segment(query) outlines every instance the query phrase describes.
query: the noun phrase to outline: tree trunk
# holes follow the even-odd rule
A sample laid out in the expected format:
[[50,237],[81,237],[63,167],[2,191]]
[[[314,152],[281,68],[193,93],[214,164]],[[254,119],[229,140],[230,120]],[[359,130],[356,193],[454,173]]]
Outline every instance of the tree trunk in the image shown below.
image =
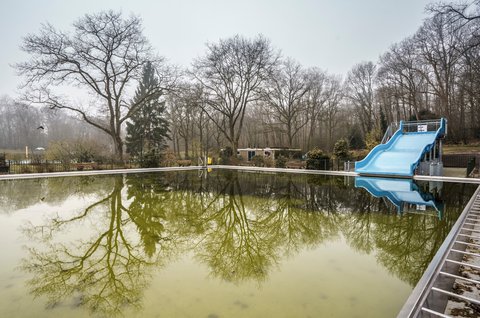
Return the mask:
[[238,145],[238,140],[236,140],[232,142],[232,157],[235,158],[237,157]]
[[114,136],[113,135],[112,138],[114,143],[115,151],[115,161],[117,161],[117,160],[123,163],[123,142],[120,136],[118,135]]
[[189,155],[189,147],[188,143],[189,143],[188,137],[185,137],[184,140],[184,147],[185,151],[184,155],[184,159],[188,159]]

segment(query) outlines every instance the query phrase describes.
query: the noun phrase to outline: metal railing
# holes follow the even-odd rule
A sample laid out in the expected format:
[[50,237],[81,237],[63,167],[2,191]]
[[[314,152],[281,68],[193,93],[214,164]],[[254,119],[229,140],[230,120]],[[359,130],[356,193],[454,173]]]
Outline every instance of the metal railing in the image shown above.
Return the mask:
[[138,163],[130,161],[123,162],[107,161],[99,163],[76,163],[45,160],[6,160],[5,169],[0,169],[0,173],[16,174],[35,173],[43,173],[62,172],[75,171],[98,170],[127,169],[138,168]]
[[387,128],[387,129],[381,141],[381,144],[384,144],[388,142],[393,135],[399,128],[399,123],[397,122],[392,122]]
[[[403,133],[424,132],[428,132],[437,131],[441,127],[442,123],[442,118],[437,120],[430,120],[408,121],[402,121],[401,124],[398,122],[394,122],[390,123],[386,130],[380,144],[386,144],[390,138],[394,135],[397,130],[401,127]],[[446,126],[445,128],[445,135],[446,133]]]
[[403,122],[401,126],[402,126],[402,131],[403,133],[424,132],[429,132],[436,131],[441,127],[442,121],[441,119],[437,120],[429,120],[411,121]]
[[[475,229],[480,223],[480,186],[477,189],[448,235],[444,242],[441,246],[397,317],[451,317],[444,313],[449,300],[454,299],[464,302],[476,305],[480,305],[480,296],[476,299],[458,294],[453,290],[453,285],[457,279],[466,280],[458,272],[460,266],[467,267],[474,269],[479,270],[479,266],[466,261],[463,255],[467,255],[480,258],[480,254],[466,251],[466,246],[471,245],[468,240],[472,238],[480,241],[480,231]],[[470,279],[470,283],[480,284],[480,281]]]

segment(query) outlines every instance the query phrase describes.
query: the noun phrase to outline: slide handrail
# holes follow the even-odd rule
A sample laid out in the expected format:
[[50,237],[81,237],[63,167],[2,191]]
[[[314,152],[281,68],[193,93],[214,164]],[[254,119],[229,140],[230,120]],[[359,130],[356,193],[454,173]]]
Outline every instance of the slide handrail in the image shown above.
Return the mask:
[[437,120],[428,120],[412,121],[404,122],[403,127],[403,132],[406,133],[429,132],[436,131],[441,133],[446,134],[446,118],[442,118]]
[[384,144],[390,140],[394,133],[398,130],[399,124],[398,122],[394,122],[390,123],[381,141],[381,144]]

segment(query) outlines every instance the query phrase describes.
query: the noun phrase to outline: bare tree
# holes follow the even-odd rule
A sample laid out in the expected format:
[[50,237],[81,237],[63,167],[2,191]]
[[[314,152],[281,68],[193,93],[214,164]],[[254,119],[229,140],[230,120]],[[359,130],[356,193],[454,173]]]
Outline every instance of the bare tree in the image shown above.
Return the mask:
[[340,109],[340,104],[344,96],[344,89],[342,86],[342,82],[340,78],[336,76],[328,76],[326,80],[325,95],[325,108],[323,114],[324,120],[326,124],[327,128],[327,149],[330,151],[333,147],[333,142],[334,132],[337,126],[338,122],[338,116]]
[[469,136],[479,138],[480,126],[478,119],[480,115],[480,105],[478,101],[479,83],[478,78],[480,73],[478,67],[478,61],[480,46],[480,1],[475,0],[466,2],[454,3],[441,3],[429,5],[428,9],[434,16],[427,20],[419,33],[424,29],[429,30],[436,25],[435,36],[430,37],[442,43],[442,51],[432,50],[432,56],[438,62],[431,68],[439,70],[431,78],[438,84],[433,86],[442,106],[441,112],[449,119],[452,128],[450,137],[466,142]]
[[364,134],[371,131],[374,127],[375,120],[374,115],[374,80],[376,73],[376,65],[371,62],[364,62],[354,66],[348,75],[347,80],[348,95],[349,99],[353,104],[357,112],[357,116],[359,117],[362,129]]
[[[418,58],[427,66],[426,71],[422,74],[432,89],[434,95],[438,101],[438,106],[437,111],[447,118],[451,123],[456,122],[459,112],[456,106],[464,106],[457,104],[455,99],[456,81],[458,77],[463,56],[461,49],[463,40],[466,36],[463,31],[452,24],[443,15],[437,15],[425,21],[416,34],[414,38],[419,51]],[[450,135],[455,136],[458,132],[458,128],[451,124]]]
[[[218,43],[207,44],[207,52],[205,56],[198,59],[193,63],[193,69],[192,76],[203,85],[207,100],[206,104],[202,106],[206,113],[229,142],[235,154],[237,149],[247,106],[259,98],[258,89],[271,74],[279,55],[274,52],[268,40],[261,36],[252,40],[237,36],[223,40]],[[218,117],[213,114],[222,114]]]
[[450,18],[450,22],[455,23],[458,21],[461,21],[465,24],[475,20],[480,20],[480,0],[475,0],[467,3],[434,3],[428,6],[427,5],[427,10],[433,13],[434,15],[439,14],[447,16]]
[[202,126],[205,122],[203,117],[201,104],[203,101],[203,91],[201,85],[194,85],[190,83],[184,83],[178,86],[177,91],[168,97],[168,115],[172,131],[177,137],[175,148],[177,151],[177,155],[179,155],[179,142],[182,138],[184,145],[184,154],[185,158],[190,157],[191,151],[196,151],[193,146],[193,142],[196,136],[200,134],[201,130],[199,130],[197,135],[196,133],[195,127]]
[[[380,57],[380,67],[378,72],[378,76],[383,87],[387,86],[391,87],[390,92],[395,95],[397,102],[397,106],[402,102],[403,112],[397,107],[396,112],[396,118],[408,118],[413,114],[418,121],[421,108],[427,108],[422,103],[421,95],[426,91],[426,82],[423,75],[425,71],[425,67],[418,57],[418,52],[416,48],[415,43],[412,38],[408,38],[398,44],[393,45],[390,50]],[[405,106],[410,107],[407,114]],[[387,89],[382,89],[382,93],[386,93]]]
[[[66,109],[78,114],[84,121],[110,135],[114,143],[116,155],[122,160],[123,152],[122,126],[140,107],[149,98],[163,94],[172,84],[172,76],[162,59],[154,56],[147,40],[143,35],[140,17],[132,16],[126,19],[118,12],[107,11],[96,14],[86,15],[73,24],[73,33],[68,33],[57,30],[50,24],[42,25],[39,34],[31,34],[24,37],[22,49],[31,56],[28,61],[15,64],[19,74],[25,77],[26,97],[29,101],[45,104],[51,108]],[[158,86],[142,98],[131,101],[131,87],[137,83],[140,78],[142,68],[148,61],[152,62],[159,78]],[[82,95],[94,96],[90,101],[83,100],[80,105],[58,93],[57,86],[79,89]]]
[[[45,133],[43,126],[45,118],[39,109],[13,100],[6,96],[0,98],[0,149],[21,149],[26,146],[27,146],[34,150],[37,147],[45,147],[47,135]],[[37,128],[42,125],[42,129]]]
[[312,149],[314,142],[315,133],[318,127],[321,115],[324,110],[326,99],[325,89],[328,75],[323,71],[317,68],[312,68],[308,71],[307,76],[308,83],[309,88],[305,96],[304,101],[307,107],[307,118],[309,123],[309,127],[306,145],[307,149]]
[[287,147],[293,147],[293,139],[297,134],[307,123],[302,113],[306,111],[306,105],[302,100],[309,88],[306,74],[299,63],[291,59],[287,59],[281,63],[279,68],[275,72],[268,80],[262,95],[267,107],[273,108],[272,114],[282,125],[287,136]]

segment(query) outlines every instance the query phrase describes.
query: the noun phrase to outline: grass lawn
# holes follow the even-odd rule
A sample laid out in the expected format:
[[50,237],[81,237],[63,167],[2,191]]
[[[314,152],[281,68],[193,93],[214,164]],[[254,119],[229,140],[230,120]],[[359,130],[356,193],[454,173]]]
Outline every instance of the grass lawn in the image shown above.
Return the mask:
[[467,153],[479,153],[480,151],[480,143],[475,143],[477,144],[461,145],[444,145],[443,150],[444,154]]

